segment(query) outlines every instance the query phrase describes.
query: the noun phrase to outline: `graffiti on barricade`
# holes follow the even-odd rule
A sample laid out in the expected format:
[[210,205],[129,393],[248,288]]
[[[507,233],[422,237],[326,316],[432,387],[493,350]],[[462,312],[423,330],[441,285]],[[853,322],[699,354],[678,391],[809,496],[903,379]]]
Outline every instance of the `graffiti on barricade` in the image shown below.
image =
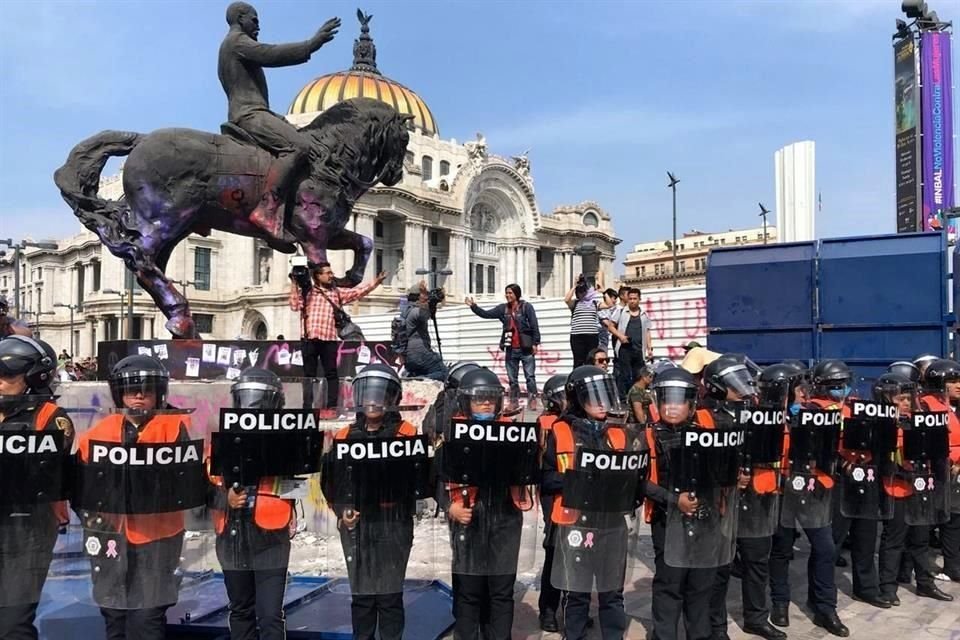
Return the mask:
[[651,332],[655,349],[659,355],[665,355],[672,359],[682,359],[685,354],[683,347],[687,342],[694,340],[703,340],[707,333],[705,296],[687,300],[672,299],[665,295],[653,295],[646,296],[642,302],[643,308],[651,322]]

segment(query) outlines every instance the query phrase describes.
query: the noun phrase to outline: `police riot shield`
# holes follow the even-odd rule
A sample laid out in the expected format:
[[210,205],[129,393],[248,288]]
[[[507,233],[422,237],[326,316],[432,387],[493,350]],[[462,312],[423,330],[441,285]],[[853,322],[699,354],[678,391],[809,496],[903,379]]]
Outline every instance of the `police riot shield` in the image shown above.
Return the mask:
[[552,518],[552,532],[555,549],[551,575],[552,585],[559,590],[584,593],[613,591],[623,589],[626,574],[640,558],[637,541],[636,513],[641,504],[643,484],[649,473],[650,456],[642,429],[634,425],[617,424],[608,427],[608,442],[622,437],[622,443],[616,442],[619,450],[589,448],[578,445],[574,454],[574,465],[563,473],[562,503],[545,517]]
[[849,401],[850,415],[844,422],[841,437],[845,460],[839,475],[839,494],[841,514],[847,518],[877,520],[886,520],[893,517],[894,501],[883,486],[891,482],[896,470],[894,459],[897,443],[898,415],[897,406],[856,399]]
[[670,489],[678,499],[682,496],[693,503],[693,511],[686,513],[680,510],[679,502],[673,502],[667,510],[666,537],[665,562],[670,566],[682,568],[710,568],[726,565],[732,561],[735,550],[739,492],[737,486],[741,465],[741,451],[746,433],[740,428],[718,430],[689,426],[680,429],[677,445],[668,451],[670,463]]
[[194,546],[184,547],[185,531],[195,521],[195,511],[205,512],[209,487],[204,468],[204,459],[210,440],[201,437],[205,424],[193,430],[188,410],[167,409],[163,410],[125,410],[98,414],[90,428],[78,437],[70,505],[80,519],[84,551],[90,562],[94,602],[101,607],[115,609],[138,609],[169,606],[177,602],[181,578],[192,562],[202,562],[206,554],[202,547],[208,541],[200,534]]
[[960,462],[953,462],[950,466],[950,487],[951,487],[949,500],[950,502],[950,511],[954,514],[960,514]]
[[758,538],[772,536],[778,524],[781,473],[779,469],[783,453],[785,429],[785,412],[783,406],[751,406],[744,404],[737,409],[737,423],[744,429],[745,439],[743,450],[742,472],[746,477],[746,486],[740,489],[737,538]]
[[903,457],[909,464],[904,466],[906,479],[914,491],[906,498],[905,521],[908,525],[925,526],[945,523],[950,517],[950,472],[949,449],[949,415],[945,412],[916,412],[910,418],[909,425],[903,429]]
[[[289,566],[291,527],[295,520],[296,501],[307,496],[309,475],[319,472],[324,442],[321,422],[315,411],[298,409],[245,409],[221,408],[218,429],[211,434],[209,477],[211,483],[210,516],[215,536],[216,559],[208,564],[221,571],[282,569]],[[323,558],[322,547],[311,551]]]
[[441,500],[447,507],[453,573],[472,575],[507,575],[532,569],[535,565],[538,542],[539,515],[534,498],[535,486],[539,483],[540,439],[538,423],[476,420],[455,417],[446,425],[443,444],[439,451],[440,479],[444,493]]
[[[361,423],[354,423],[338,431],[324,457],[322,486],[327,505],[335,514],[343,565],[353,594],[386,594],[403,592],[404,579],[431,579],[435,577],[433,554],[434,535],[428,527],[417,528],[418,502],[430,496],[430,444],[427,436],[420,435],[412,425],[397,420],[386,424],[372,436]],[[408,573],[408,563],[415,540],[415,529],[418,552],[427,562],[414,563]],[[338,554],[331,550],[331,560]]]
[[50,397],[17,396],[17,404],[7,403],[0,405],[5,418],[0,424],[0,608],[37,603],[50,567],[59,526],[67,517],[64,499],[68,487],[70,458],[73,430],[70,421],[62,417],[44,418],[43,412],[50,413],[52,408],[43,409]]
[[841,410],[821,410],[802,409],[789,420],[789,472],[784,482],[780,520],[782,527],[818,528],[828,526],[832,520],[832,498],[834,483],[833,475],[838,455],[839,438],[842,415]]

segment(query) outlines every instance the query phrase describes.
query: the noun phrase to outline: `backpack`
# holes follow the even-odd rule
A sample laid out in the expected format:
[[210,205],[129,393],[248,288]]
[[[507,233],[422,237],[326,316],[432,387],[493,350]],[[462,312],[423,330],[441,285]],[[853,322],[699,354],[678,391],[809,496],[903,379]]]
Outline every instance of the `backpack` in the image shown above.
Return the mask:
[[413,305],[409,305],[391,321],[391,348],[396,354],[401,355],[405,353],[409,337],[407,332],[406,323],[407,316]]

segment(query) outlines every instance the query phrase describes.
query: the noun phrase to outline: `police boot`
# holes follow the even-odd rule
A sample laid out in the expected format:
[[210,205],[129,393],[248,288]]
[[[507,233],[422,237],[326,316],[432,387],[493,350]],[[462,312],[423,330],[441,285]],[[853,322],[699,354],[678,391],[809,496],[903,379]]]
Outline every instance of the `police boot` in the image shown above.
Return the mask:
[[816,613],[813,620],[814,625],[824,628],[831,634],[840,637],[849,637],[850,633],[849,629],[841,621],[835,610],[828,614]]
[[770,618],[770,622],[774,625],[785,628],[789,626],[789,603],[777,604],[779,603],[773,603],[771,609]]
[[545,609],[539,616],[539,622],[541,630],[545,632],[554,633],[560,632],[555,610]]
[[743,630],[745,633],[759,636],[764,638],[767,640],[783,640],[787,638],[787,634],[779,630],[768,622],[765,621],[758,625],[744,625]]
[[916,596],[934,599],[940,601],[949,602],[954,600],[953,596],[944,592],[935,585],[933,584],[927,586],[918,586],[916,590]]

